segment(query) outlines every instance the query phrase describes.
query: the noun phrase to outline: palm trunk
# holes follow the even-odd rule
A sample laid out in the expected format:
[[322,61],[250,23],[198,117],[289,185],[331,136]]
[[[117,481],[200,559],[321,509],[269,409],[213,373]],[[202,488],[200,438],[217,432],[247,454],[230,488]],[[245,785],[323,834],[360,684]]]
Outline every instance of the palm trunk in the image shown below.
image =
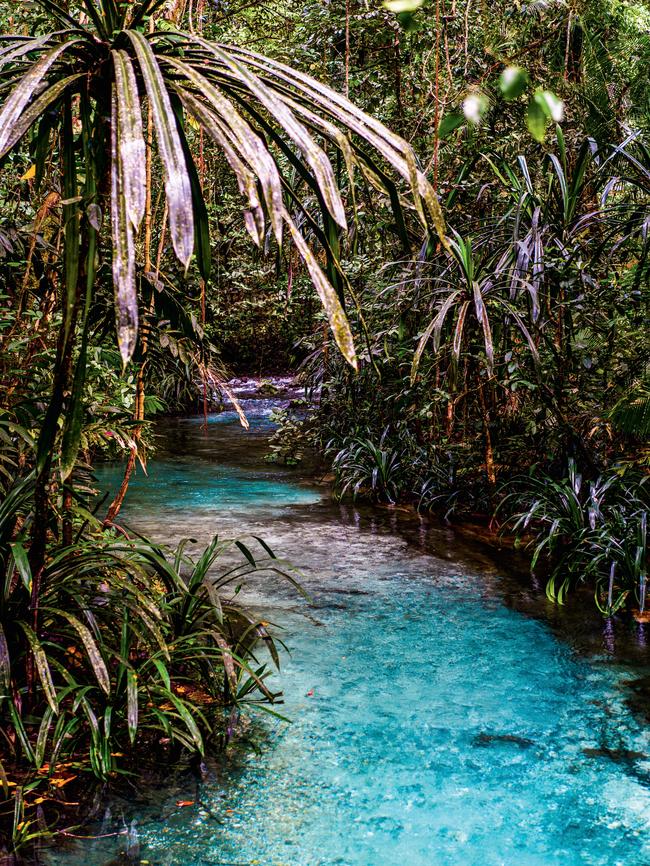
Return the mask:
[[[152,227],[152,198],[151,194],[153,133],[153,119],[152,110],[149,105],[147,133],[145,227],[144,238],[144,270],[148,273],[152,270],[151,253]],[[141,425],[134,430],[134,443],[130,451],[121,485],[110,505],[103,523],[103,528],[108,528],[113,524],[121,509],[127,492],[131,476],[135,468],[138,451],[138,443],[141,433]],[[146,361],[147,343],[147,332],[143,330],[141,338],[142,358],[136,381],[136,389],[134,413],[134,420],[140,425],[144,420],[144,403],[145,399],[144,382],[144,366]],[[163,227],[160,242],[157,261],[157,272],[160,266],[160,261],[164,240],[167,211],[166,206],[163,218]],[[150,26],[153,27],[153,18]]]

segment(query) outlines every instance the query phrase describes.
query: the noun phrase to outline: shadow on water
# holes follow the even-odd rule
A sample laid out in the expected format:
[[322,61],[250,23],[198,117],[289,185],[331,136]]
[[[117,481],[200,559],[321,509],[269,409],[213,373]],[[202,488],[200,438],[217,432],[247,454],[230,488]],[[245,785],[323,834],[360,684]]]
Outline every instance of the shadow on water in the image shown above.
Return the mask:
[[[650,738],[641,718],[629,709],[630,694],[643,701],[648,658],[640,629],[622,620],[606,623],[589,613],[591,600],[559,610],[547,604],[542,587],[521,578],[481,546],[458,538],[451,529],[402,511],[336,505],[303,470],[285,470],[263,462],[274,401],[246,402],[252,421],[248,434],[238,427],[233,412],[211,417],[206,431],[198,418],[165,421],[160,450],[146,480],[139,474],[130,491],[124,519],[143,533],[168,542],[190,536],[202,546],[217,530],[223,535],[257,534],[302,568],[311,603],[307,605],[283,582],[261,574],[246,590],[247,600],[279,626],[289,649],[279,679],[291,725],[258,716],[248,719],[228,756],[210,759],[201,774],[178,773],[144,789],[133,786],[107,802],[100,798],[88,835],[120,834],[91,842],[71,839],[48,857],[51,864],[147,862],[161,866],[254,866],[617,866],[647,866],[650,860]],[[120,473],[107,466],[100,474],[103,484],[115,484]]]

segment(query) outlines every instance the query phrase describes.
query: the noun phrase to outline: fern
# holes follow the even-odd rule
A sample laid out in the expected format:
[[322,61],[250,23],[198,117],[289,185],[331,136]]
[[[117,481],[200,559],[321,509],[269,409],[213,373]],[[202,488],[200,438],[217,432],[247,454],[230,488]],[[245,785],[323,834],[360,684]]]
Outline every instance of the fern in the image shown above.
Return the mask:
[[624,433],[642,439],[650,438],[650,381],[646,380],[636,386],[619,400],[610,413],[609,417],[615,428]]

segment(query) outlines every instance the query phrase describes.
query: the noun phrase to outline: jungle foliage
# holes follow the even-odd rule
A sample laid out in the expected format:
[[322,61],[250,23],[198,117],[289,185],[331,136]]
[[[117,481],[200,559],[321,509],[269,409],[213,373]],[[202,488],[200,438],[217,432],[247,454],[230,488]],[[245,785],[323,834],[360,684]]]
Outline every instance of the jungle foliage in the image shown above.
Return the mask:
[[[314,447],[331,463],[337,494],[391,504],[401,501],[451,520],[490,520],[516,532],[549,577],[548,594],[560,603],[575,585],[587,582],[605,616],[646,607],[649,395],[647,339],[650,205],[650,9],[640,0],[511,3],[445,0],[382,5],[352,0],[236,4],[203,0],[27,0],[0,7],[0,350],[0,817],[16,850],[45,832],[62,796],[56,782],[87,773],[104,780],[130,768],[146,748],[170,760],[223,743],[243,705],[271,706],[279,700],[266,676],[280,655],[268,630],[230,592],[262,566],[291,574],[264,544],[217,540],[197,558],[130,535],[117,521],[131,473],[155,448],[152,419],[166,412],[203,411],[232,398],[227,382],[231,369],[255,375],[300,368],[308,402],[281,414],[271,459],[292,464]],[[91,466],[105,457],[125,459],[124,484],[107,508],[96,496]]]
[[[549,596],[562,603],[569,587],[587,582],[605,614],[622,607],[644,609],[647,567],[648,371],[649,104],[643,69],[650,51],[648,8],[642,3],[526,4],[461,5],[442,1],[411,11],[408,22],[396,22],[393,43],[380,47],[380,11],[368,18],[351,3],[349,52],[338,42],[338,64],[330,63],[349,84],[414,142],[440,197],[448,227],[448,245],[425,236],[411,257],[392,254],[385,233],[360,243],[345,262],[352,289],[348,313],[357,325],[361,372],[350,375],[317,329],[303,339],[303,373],[310,388],[320,389],[320,404],[300,433],[330,458],[338,494],[389,503],[401,500],[456,521],[483,521],[517,530],[519,543],[537,551],[534,567],[551,573]],[[597,520],[599,539],[555,526],[576,476],[582,479],[581,509],[589,526],[589,489],[609,490]],[[279,430],[275,448],[290,453],[291,419]],[[533,507],[542,488],[550,500],[527,520],[516,517]],[[542,117],[533,116],[551,94]]]

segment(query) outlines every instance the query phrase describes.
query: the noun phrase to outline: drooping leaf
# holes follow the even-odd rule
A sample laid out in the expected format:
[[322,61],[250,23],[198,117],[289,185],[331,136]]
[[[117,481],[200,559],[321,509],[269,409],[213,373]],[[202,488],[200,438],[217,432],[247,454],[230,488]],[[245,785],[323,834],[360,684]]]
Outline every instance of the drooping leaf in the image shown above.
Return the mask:
[[123,190],[127,214],[136,232],[144,216],[146,203],[146,150],[143,132],[142,116],[135,73],[132,62],[127,52],[122,50],[112,50],[112,55],[115,74],[115,95],[117,107],[119,136],[117,142],[120,160]]
[[171,689],[171,685],[170,676],[166,666],[164,664],[160,659],[153,658],[152,662],[156,668],[166,689],[169,690]]
[[195,231],[195,252],[198,269],[204,281],[208,282],[211,272],[211,253],[209,219],[198,172],[191,153],[190,148],[182,128],[182,106],[177,94],[173,94],[173,104],[179,128],[179,135],[185,158],[192,194],[192,203]]
[[4,152],[8,141],[11,139],[15,126],[29,102],[38,92],[41,83],[50,69],[62,53],[81,40],[71,39],[53,48],[44,54],[21,78],[6,100],[0,111],[0,154]]
[[54,715],[51,707],[48,707],[43,714],[37,737],[36,745],[34,752],[36,769],[40,769],[43,763],[47,741]]
[[0,159],[13,148],[40,117],[48,106],[57,100],[76,82],[85,77],[81,72],[67,77],[55,83],[41,94],[22,113],[11,129],[9,136],[5,143],[4,147],[0,152]]
[[25,588],[29,592],[31,592],[32,576],[27,552],[21,542],[13,542],[10,546],[12,556],[14,565],[18,572]]
[[80,211],[77,200],[78,196],[77,171],[74,139],[71,95],[66,93],[64,101],[63,126],[63,144],[64,156],[63,189],[64,200],[63,213],[65,228],[64,263],[65,279],[64,328],[64,340],[65,344],[72,337],[71,333],[75,319],[75,314],[78,301],[78,287],[80,244],[79,226],[80,220]]
[[9,44],[0,51],[0,69],[6,65],[22,57],[26,54],[37,51],[47,45],[55,34],[49,33],[33,38],[25,38],[22,42],[14,38]]
[[457,299],[460,294],[460,290],[456,290],[449,295],[445,300],[436,315],[431,321],[423,333],[419,342],[412,362],[410,380],[412,385],[414,384],[422,355],[428,341],[433,333],[434,337],[434,352],[438,352],[440,345],[440,336],[445,319],[448,312]]
[[465,321],[470,305],[470,301],[464,301],[459,310],[455,328],[452,349],[452,356],[456,364],[458,363],[460,356]]
[[33,750],[22,720],[18,714],[14,701],[10,701],[8,706],[12,724],[25,756],[30,761],[34,761],[34,755]]
[[135,247],[132,227],[127,214],[118,141],[119,134],[118,115],[115,98],[112,103],[111,146],[111,217],[113,248],[113,276],[115,292],[115,305],[118,345],[124,365],[129,362],[136,347],[138,324],[138,310],[135,271]]
[[139,718],[138,697],[138,677],[136,672],[129,666],[126,671],[127,681],[127,723],[130,741],[134,743],[137,731]]
[[81,639],[95,676],[101,688],[107,695],[110,694],[110,678],[105,662],[89,629],[75,616],[65,611],[58,609],[56,613],[66,619],[75,630]]
[[484,337],[484,341],[487,361],[487,367],[489,375],[492,374],[494,362],[494,350],[488,313],[479,283],[475,280],[472,285],[474,298],[476,315],[481,325]]
[[61,477],[64,482],[71,474],[76,463],[83,426],[83,393],[85,381],[87,356],[87,336],[85,332],[75,368],[68,411],[65,419],[61,445],[61,455],[60,459]]
[[214,632],[215,640],[222,652],[222,659],[226,675],[226,679],[231,695],[236,695],[237,687],[237,676],[231,648],[221,634]]
[[191,186],[181,142],[169,95],[156,57],[147,39],[139,32],[132,30],[126,32],[134,47],[150,103],[160,156],[163,168],[165,188],[169,210],[169,221],[172,243],[177,256],[184,266],[188,266],[194,250],[194,227]]
[[84,8],[89,17],[95,26],[99,34],[106,40],[111,34],[113,29],[106,13],[107,0],[103,0],[98,7],[94,0],[80,0]]
[[204,752],[204,743],[199,729],[186,704],[171,691],[169,691],[166,696],[173,704],[186,727],[196,747],[202,755]]
[[[88,221],[87,233],[88,243],[86,258],[86,286],[85,301],[80,316],[82,334],[80,350],[76,362],[70,398],[65,418],[61,446],[61,476],[64,481],[69,477],[75,466],[80,445],[84,418],[84,386],[86,378],[88,340],[89,340],[89,314],[94,294],[96,270],[96,255],[98,239],[98,230],[94,223],[101,227],[101,210],[98,205],[91,203],[86,210]],[[86,200],[94,198],[96,193],[95,165],[90,144],[91,126],[88,94],[83,92],[80,101],[82,121],[82,140],[86,166],[84,192]]]
[[290,231],[293,241],[308,269],[312,281],[327,315],[331,330],[342,354],[354,369],[358,369],[358,364],[354,342],[349,323],[336,291],[322,271],[313,253],[290,217],[286,213],[285,221]]
[[233,102],[196,70],[174,58],[166,59],[191,82],[207,100],[211,110],[184,90],[179,91],[181,96],[198,121],[204,125],[208,133],[222,146],[231,167],[235,173],[242,193],[247,195],[259,235],[263,237],[263,218],[254,182],[252,188],[244,167],[244,162],[259,180],[267,203],[267,208],[277,242],[281,245],[283,198],[278,169],[265,144],[237,109]]
[[344,230],[347,226],[345,212],[332,166],[327,156],[288,106],[259,78],[243,64],[238,62],[230,52],[226,52],[218,46],[199,37],[194,37],[200,46],[213,55],[226,67],[241,84],[245,86],[300,149],[305,160],[314,174],[330,214]]
[[18,623],[27,638],[36,666],[46,699],[53,712],[58,714],[58,702],[55,688],[46,654],[39,640],[34,632],[26,623],[19,621]]
[[0,696],[7,696],[10,688],[11,674],[11,661],[8,644],[4,630],[0,622]]
[[[241,47],[229,46],[229,53],[262,74],[266,87],[272,86],[284,92],[288,86],[294,95],[293,99],[301,99],[312,109],[318,105],[326,115],[359,135],[362,140],[376,149],[387,162],[406,180],[410,182],[411,176],[406,156],[407,151],[413,151],[409,144],[378,121],[361,110],[343,95],[300,71]],[[421,196],[425,201],[435,229],[445,247],[447,243],[443,213],[434,192],[424,173],[417,170],[417,187],[412,190],[413,196]]]

